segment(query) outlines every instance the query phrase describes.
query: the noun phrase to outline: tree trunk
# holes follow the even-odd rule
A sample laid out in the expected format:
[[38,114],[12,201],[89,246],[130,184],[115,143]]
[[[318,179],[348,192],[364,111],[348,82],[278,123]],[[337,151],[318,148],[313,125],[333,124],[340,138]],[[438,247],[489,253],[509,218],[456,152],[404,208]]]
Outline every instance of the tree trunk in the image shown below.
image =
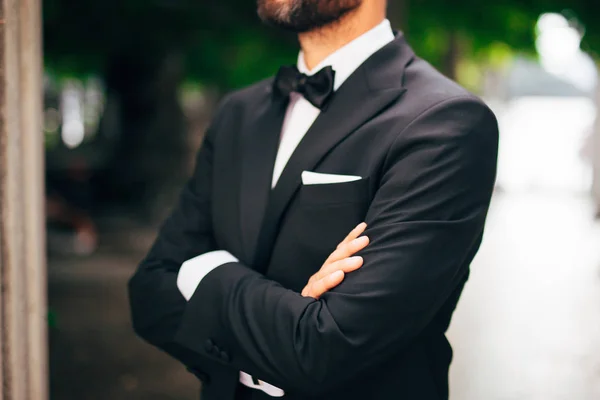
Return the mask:
[[108,93],[114,93],[119,100],[121,111],[120,138],[117,151],[110,172],[110,185],[115,187],[117,199],[128,199],[131,205],[137,210],[143,211],[146,217],[161,218],[160,211],[171,205],[185,178],[188,153],[186,149],[187,126],[184,114],[178,98],[179,90],[183,77],[182,59],[175,52],[163,56],[159,55],[137,54],[132,52],[114,59],[107,77]]
[[451,79],[456,80],[457,76],[457,67],[460,60],[461,53],[459,35],[454,31],[450,31],[448,34],[448,45],[446,53],[443,62],[442,71],[445,75]]

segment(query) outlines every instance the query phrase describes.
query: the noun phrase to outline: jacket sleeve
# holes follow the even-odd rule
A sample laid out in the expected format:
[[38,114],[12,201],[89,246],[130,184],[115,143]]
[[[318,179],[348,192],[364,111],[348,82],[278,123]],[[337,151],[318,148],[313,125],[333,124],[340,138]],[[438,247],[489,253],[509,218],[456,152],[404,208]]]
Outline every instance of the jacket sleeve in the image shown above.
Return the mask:
[[496,171],[498,129],[494,114],[478,99],[467,97],[447,100],[430,108],[399,132],[387,155],[379,186],[366,216],[371,244],[360,253],[364,259],[364,267],[347,276],[340,285],[317,300],[303,297],[239,263],[227,264],[209,273],[200,284],[186,310],[176,339],[184,346],[233,366],[283,389],[313,395],[323,394],[402,349],[421,332],[464,278],[470,262],[479,246],[494,184]]
[[203,144],[197,155],[194,173],[182,191],[178,204],[164,223],[151,249],[129,282],[128,288],[133,326],[136,333],[145,340],[189,365],[194,357],[188,349],[184,349],[173,340],[184,312],[187,303],[177,287],[177,274],[183,262],[204,253],[215,250],[211,217],[211,202],[214,136],[218,128],[219,115],[223,113],[224,104],[219,109],[212,125],[207,131]]

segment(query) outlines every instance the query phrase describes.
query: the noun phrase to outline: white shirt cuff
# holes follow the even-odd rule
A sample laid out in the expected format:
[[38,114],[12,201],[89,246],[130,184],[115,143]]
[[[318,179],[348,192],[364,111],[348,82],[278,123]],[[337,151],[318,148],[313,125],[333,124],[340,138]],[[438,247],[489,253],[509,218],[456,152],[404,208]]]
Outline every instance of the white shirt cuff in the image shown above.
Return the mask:
[[248,387],[254,389],[260,390],[272,397],[283,397],[286,393],[281,389],[276,387],[266,382],[258,380],[258,384],[255,384],[253,378],[248,374],[242,371],[241,371],[239,375],[239,382]]
[[[189,301],[203,278],[213,270],[225,264],[232,262],[238,262],[239,260],[227,251],[220,250],[203,254],[186,261],[182,264],[177,277],[177,286],[184,298]],[[254,384],[251,376],[241,371],[239,379],[242,384],[248,387],[262,391],[273,397],[280,397],[284,396],[284,391],[263,381],[259,381],[259,384]]]
[[227,251],[221,250],[206,253],[185,261],[180,268],[177,278],[177,287],[185,299],[189,301],[203,278],[210,272],[218,267],[231,262],[238,262],[239,260]]

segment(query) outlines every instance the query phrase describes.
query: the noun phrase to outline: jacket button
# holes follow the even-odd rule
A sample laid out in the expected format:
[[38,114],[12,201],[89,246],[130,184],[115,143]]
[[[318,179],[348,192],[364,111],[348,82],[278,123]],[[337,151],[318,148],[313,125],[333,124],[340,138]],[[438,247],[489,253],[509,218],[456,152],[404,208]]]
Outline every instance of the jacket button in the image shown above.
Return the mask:
[[223,351],[221,351],[219,355],[220,355],[221,360],[228,363],[231,361],[231,357],[230,356],[227,352]]
[[214,342],[212,340],[208,339],[205,342],[205,348],[206,352],[210,354],[214,352],[215,346]]

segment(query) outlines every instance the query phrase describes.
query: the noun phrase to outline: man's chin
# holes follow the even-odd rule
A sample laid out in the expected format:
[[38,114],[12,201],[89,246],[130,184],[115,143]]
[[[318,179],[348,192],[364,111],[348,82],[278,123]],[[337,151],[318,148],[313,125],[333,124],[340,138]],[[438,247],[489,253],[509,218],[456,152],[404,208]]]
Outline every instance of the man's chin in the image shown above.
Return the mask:
[[298,34],[316,31],[339,22],[345,15],[354,10],[361,4],[361,0],[345,0],[331,1],[330,8],[323,7],[323,0],[258,0],[258,15],[265,24],[279,29]]
[[296,34],[300,34],[307,33],[319,30],[326,26],[334,24],[336,20],[328,22],[317,24],[304,25],[293,23],[283,22],[285,21],[269,20],[263,19],[261,18],[264,23],[274,28],[288,32]]

